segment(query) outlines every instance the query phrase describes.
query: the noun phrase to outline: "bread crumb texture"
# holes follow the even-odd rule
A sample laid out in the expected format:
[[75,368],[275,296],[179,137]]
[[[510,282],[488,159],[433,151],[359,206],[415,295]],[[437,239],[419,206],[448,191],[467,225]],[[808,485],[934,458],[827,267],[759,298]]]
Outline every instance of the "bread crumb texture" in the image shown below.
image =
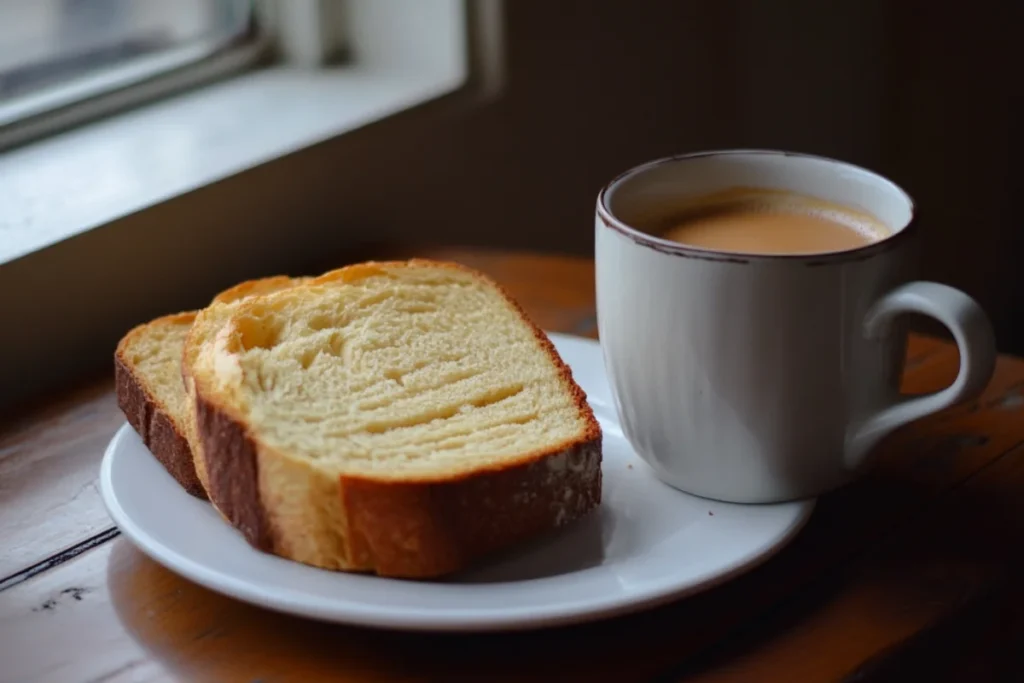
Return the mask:
[[178,422],[188,411],[186,396],[183,390],[180,369],[181,355],[185,340],[195,316],[191,313],[183,313],[158,319],[152,323],[138,327],[123,339],[118,352],[127,366],[131,368],[146,381],[146,386],[158,404],[164,407],[171,418]]
[[450,267],[394,267],[364,266],[337,279],[326,276],[305,285],[244,301],[200,352],[197,365],[205,369],[256,440],[279,453],[302,460],[327,474],[435,480],[507,464],[577,441],[591,429],[582,395],[562,365],[553,363],[545,342],[498,289],[472,272]]

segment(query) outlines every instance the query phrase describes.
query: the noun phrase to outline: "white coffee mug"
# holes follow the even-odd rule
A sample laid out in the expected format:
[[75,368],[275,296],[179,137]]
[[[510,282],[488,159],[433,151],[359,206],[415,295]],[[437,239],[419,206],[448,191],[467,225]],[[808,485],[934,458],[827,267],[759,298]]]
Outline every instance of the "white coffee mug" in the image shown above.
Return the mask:
[[[847,163],[809,155],[759,150],[739,150],[691,154],[658,160],[625,172],[599,193],[596,215],[596,279],[599,334],[616,409],[629,442],[665,483],[687,492],[725,502],[764,503],[814,497],[849,482],[866,464],[872,447],[885,435],[901,425],[977,396],[989,382],[997,356],[990,322],[975,301],[959,290],[933,282],[909,281],[914,262],[914,205],[908,194],[886,178]],[[814,255],[740,255],[687,246],[641,232],[633,226],[671,204],[738,186],[790,191],[872,214],[888,227],[892,236],[853,250]],[[905,398],[898,393],[907,340],[903,313],[931,315],[953,332],[962,359],[958,376],[950,386],[932,395]]]

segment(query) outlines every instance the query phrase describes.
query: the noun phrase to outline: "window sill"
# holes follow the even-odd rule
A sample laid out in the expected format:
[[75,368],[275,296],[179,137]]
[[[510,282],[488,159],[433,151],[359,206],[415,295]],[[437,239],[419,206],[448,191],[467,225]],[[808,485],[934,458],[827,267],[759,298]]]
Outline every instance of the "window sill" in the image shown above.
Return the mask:
[[257,71],[9,151],[0,157],[0,265],[65,239],[355,129],[458,89],[466,78],[464,73],[425,74],[355,66],[315,71],[278,66]]

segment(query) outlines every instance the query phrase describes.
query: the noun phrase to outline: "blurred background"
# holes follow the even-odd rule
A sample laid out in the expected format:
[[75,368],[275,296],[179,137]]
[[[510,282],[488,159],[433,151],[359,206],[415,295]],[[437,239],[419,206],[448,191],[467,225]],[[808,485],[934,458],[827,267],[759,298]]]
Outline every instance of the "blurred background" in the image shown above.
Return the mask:
[[[922,275],[966,289],[990,311],[1002,350],[1024,353],[1024,280],[1021,276],[1024,236],[1010,197],[1021,195],[1021,174],[1010,155],[1021,148],[1018,135],[1021,71],[1010,51],[1019,39],[1019,3],[978,0],[969,4],[878,0],[768,2],[753,0],[505,0],[466,0],[471,17],[486,5],[490,29],[471,24],[468,50],[487,50],[488,96],[424,113],[425,122],[410,126],[389,120],[369,127],[359,141],[346,134],[222,180],[217,188],[191,192],[175,204],[117,222],[124,236],[132,225],[178,223],[182,240],[160,241],[165,258],[189,258],[202,270],[206,252],[226,253],[216,234],[240,222],[251,239],[242,256],[228,258],[220,277],[176,298],[165,291],[152,300],[162,307],[197,302],[211,289],[243,275],[304,267],[357,246],[380,243],[481,245],[591,254],[595,193],[610,177],[639,162],[674,153],[725,147],[770,147],[817,153],[861,164],[895,179],[917,200],[923,225]],[[179,65],[253,39],[263,3],[209,0],[0,0],[0,127],[28,107],[45,107],[61,84],[84,83],[113,64]],[[360,42],[358,17],[349,21],[348,45],[334,44],[322,27],[291,32],[287,51],[302,58],[304,43],[315,42],[321,67],[374,51],[371,40]],[[377,8],[391,3],[431,32],[430,3],[373,0]],[[324,1],[296,0],[287,7],[324,13]],[[46,137],[38,132],[9,144],[9,155]],[[144,254],[145,244],[135,240],[132,254]]]

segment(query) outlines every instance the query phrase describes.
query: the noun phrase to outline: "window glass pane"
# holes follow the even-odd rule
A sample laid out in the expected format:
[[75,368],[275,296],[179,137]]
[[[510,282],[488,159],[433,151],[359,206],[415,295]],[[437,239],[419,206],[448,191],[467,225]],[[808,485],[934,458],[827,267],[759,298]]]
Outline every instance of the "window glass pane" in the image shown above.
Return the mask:
[[252,14],[252,0],[0,0],[0,102],[50,89],[160,54],[187,51],[197,60],[248,35]]

